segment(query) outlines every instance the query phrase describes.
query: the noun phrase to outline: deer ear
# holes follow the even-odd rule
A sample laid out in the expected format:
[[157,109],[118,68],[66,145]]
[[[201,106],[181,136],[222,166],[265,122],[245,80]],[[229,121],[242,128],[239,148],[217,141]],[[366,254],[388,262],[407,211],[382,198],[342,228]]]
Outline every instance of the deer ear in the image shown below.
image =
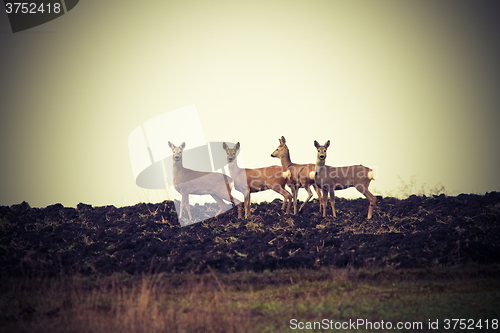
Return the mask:
[[285,138],[283,135],[281,138],[281,141],[284,145],[286,142]]
[[184,149],[186,145],[185,142],[182,142],[180,146],[181,149]]
[[174,145],[169,141],[168,140],[168,144],[171,149],[174,149],[175,147],[175,145]]
[[226,143],[224,141],[223,144],[223,149],[226,150],[228,149],[228,147]]
[[325,143],[324,147],[325,145],[325,148],[328,148],[330,145],[330,140],[329,140]]
[[314,143],[314,145],[317,149],[319,147],[319,143],[315,140]]
[[234,149],[239,150],[240,146],[240,144],[241,143],[237,142],[234,147]]

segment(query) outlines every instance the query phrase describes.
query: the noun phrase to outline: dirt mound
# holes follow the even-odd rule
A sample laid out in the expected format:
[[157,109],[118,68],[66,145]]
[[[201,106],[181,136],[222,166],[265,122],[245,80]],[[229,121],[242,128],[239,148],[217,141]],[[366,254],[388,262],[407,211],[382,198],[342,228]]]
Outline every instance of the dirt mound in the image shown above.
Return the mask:
[[[149,272],[206,272],[209,267],[224,272],[247,270],[259,271],[287,268],[312,268],[324,266],[345,267],[373,267],[390,266],[404,268],[477,263],[500,263],[500,193],[493,192],[483,195],[470,195],[426,197],[411,196],[407,199],[380,198],[372,220],[365,220],[367,205],[366,199],[349,200],[337,198],[338,218],[324,218],[318,217],[318,205],[316,201],[306,206],[303,214],[295,216],[282,213],[280,200],[252,205],[253,217],[239,220],[234,209],[218,217],[186,227],[179,227],[173,201],[156,204],[146,204],[117,208],[113,206],[93,207],[82,203],[73,209],[57,204],[42,208],[32,208],[26,202],[8,207],[0,205],[0,264],[3,275],[53,275],[79,273],[85,274],[123,272],[134,274]],[[216,203],[192,206],[192,213],[202,215],[208,210],[217,209]]]

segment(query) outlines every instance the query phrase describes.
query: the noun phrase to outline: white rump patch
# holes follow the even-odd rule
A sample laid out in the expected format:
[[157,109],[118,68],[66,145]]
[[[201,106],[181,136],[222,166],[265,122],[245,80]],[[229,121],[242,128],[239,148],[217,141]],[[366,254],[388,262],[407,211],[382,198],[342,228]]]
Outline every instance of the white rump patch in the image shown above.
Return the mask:
[[282,176],[283,178],[288,179],[290,178],[291,174],[290,170],[288,170],[284,172],[283,171]]
[[372,170],[370,170],[367,175],[369,179],[374,180],[375,180],[374,175],[374,171]]
[[309,174],[309,178],[312,180],[314,180],[316,175],[316,172],[315,171],[311,171]]

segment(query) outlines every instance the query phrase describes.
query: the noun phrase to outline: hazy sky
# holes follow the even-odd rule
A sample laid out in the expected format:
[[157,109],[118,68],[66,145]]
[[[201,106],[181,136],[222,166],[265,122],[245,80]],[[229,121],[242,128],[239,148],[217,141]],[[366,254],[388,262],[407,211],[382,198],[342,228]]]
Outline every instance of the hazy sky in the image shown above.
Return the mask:
[[377,180],[370,186],[375,194],[386,195],[394,192],[401,184],[399,177],[407,182],[414,176],[417,191],[424,183],[430,189],[440,182],[450,194],[500,191],[500,33],[500,11],[494,1],[146,1],[86,0],[60,18],[32,29],[12,34],[5,12],[0,13],[0,68],[1,72],[0,113],[0,206],[26,201],[35,208],[57,203],[72,207],[80,203],[121,206],[165,200],[165,192],[140,189],[135,183],[129,158],[128,137],[133,130],[151,118],[188,105],[196,105],[207,141],[240,142],[247,166],[258,167],[280,163],[270,156],[282,134],[286,137],[293,163],[313,163],[317,157],[313,142],[331,140],[327,164],[338,166],[361,164],[375,168]]

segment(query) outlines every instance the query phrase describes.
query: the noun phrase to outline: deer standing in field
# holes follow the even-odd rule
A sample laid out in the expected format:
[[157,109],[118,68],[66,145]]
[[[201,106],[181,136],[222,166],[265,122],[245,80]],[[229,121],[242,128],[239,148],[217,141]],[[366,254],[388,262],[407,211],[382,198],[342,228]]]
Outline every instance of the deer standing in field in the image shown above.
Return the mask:
[[310,175],[310,178],[315,180],[316,185],[323,191],[320,201],[320,211],[323,217],[326,217],[328,200],[328,193],[330,196],[330,201],[333,217],[336,217],[335,204],[334,206],[335,198],[334,194],[335,190],[342,190],[350,187],[354,187],[368,199],[369,205],[367,219],[371,219],[376,202],[376,198],[368,189],[370,183],[374,178],[372,169],[359,165],[340,167],[332,167],[324,164],[327,156],[326,152],[330,144],[329,140],[322,146],[316,141],[313,142],[317,150],[317,159],[315,169]]
[[189,194],[201,195],[210,194],[218,204],[220,208],[216,215],[224,212],[226,207],[223,199],[230,202],[234,205],[238,205],[240,202],[232,196],[231,191],[233,180],[228,176],[221,173],[211,172],[202,172],[184,168],[182,161],[182,153],[185,147],[184,141],[178,148],[169,141],[168,143],[173,153],[173,169],[174,187],[182,195],[180,208],[179,219],[181,219],[185,207],[191,221],[192,219],[189,203]]
[[[285,188],[287,182],[289,173],[286,168],[278,166],[272,166],[253,169],[243,169],[238,166],[236,156],[241,144],[237,142],[231,150],[225,142],[223,144],[223,149],[226,151],[230,174],[233,179],[235,189],[244,195],[244,208],[245,218],[250,217],[250,194],[253,193],[271,189],[283,196],[283,202],[282,209],[289,213],[292,196]],[[240,217],[241,213],[239,209],[238,216]]]
[[271,157],[275,157],[281,160],[282,167],[288,169],[290,172],[290,176],[287,183],[292,191],[294,214],[297,214],[297,204],[298,190],[302,187],[307,191],[308,195],[307,199],[303,203],[298,211],[301,212],[306,203],[309,201],[313,194],[310,187],[313,186],[320,199],[321,194],[313,179],[309,177],[310,172],[315,171],[315,164],[296,164],[291,162],[290,155],[284,136],[279,139],[280,144],[271,155]]

